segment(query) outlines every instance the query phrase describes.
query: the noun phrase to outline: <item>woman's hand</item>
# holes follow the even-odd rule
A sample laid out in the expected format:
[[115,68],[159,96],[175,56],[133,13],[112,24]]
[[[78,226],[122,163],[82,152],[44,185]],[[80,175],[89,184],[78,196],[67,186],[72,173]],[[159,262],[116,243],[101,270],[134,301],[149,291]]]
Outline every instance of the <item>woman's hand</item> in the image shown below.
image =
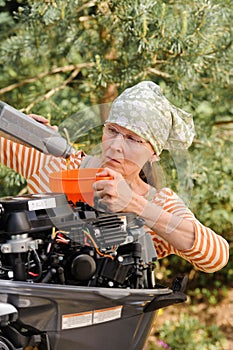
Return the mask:
[[98,173],[97,176],[110,176],[113,178],[110,180],[100,180],[96,181],[93,185],[94,193],[95,203],[97,203],[97,209],[105,208],[104,209],[109,212],[122,212],[120,211],[128,212],[132,212],[132,208],[130,208],[130,203],[133,196],[133,192],[128,184],[121,174],[113,170],[108,168],[104,168],[104,170]]
[[49,127],[57,131],[58,129],[58,127],[56,125],[52,126],[49,121],[49,120],[44,117],[40,115],[34,114],[29,114],[29,118],[30,117],[36,121],[43,124],[44,125]]

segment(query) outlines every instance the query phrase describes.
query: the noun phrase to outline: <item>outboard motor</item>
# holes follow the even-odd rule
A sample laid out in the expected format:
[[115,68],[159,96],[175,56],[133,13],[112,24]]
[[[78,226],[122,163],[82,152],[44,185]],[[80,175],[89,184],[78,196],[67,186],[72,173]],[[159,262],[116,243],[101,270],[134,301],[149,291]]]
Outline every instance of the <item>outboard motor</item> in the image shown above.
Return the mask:
[[[74,348],[98,350],[102,348],[102,340],[105,339],[105,348],[110,349],[142,349],[153,322],[154,314],[159,308],[183,301],[187,298],[182,290],[182,280],[177,280],[175,290],[156,284],[154,280],[154,270],[156,259],[156,253],[150,234],[145,232],[143,220],[133,214],[125,213],[114,214],[99,212],[84,202],[69,205],[64,194],[56,193],[46,193],[0,198],[0,310],[2,305],[8,311],[5,323],[1,322],[0,340],[4,345],[3,349],[23,349],[29,346],[43,350],[62,350],[66,348]],[[91,337],[86,336],[91,332]]]

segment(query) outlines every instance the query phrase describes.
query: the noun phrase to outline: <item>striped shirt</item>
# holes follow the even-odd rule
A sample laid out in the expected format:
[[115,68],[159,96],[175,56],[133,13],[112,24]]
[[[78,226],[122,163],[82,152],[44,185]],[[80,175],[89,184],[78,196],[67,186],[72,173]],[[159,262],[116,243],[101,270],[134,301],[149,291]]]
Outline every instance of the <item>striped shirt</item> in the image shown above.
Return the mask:
[[[163,208],[164,210],[193,222],[195,233],[195,241],[191,249],[179,251],[149,228],[146,229],[152,236],[155,247],[159,259],[171,254],[175,254],[190,262],[193,266],[202,271],[212,273],[220,269],[227,264],[229,257],[229,246],[227,242],[224,238],[217,234],[209,228],[200,223],[182,201],[171,189],[163,188],[153,196],[152,201]],[[28,192],[32,193],[51,192],[49,181],[49,174],[53,172],[58,171],[67,167],[65,159],[55,157],[50,155],[46,155],[32,148],[21,145],[1,137],[0,138],[0,162],[19,173],[27,180]],[[77,154],[72,154],[70,158],[69,169],[77,169],[80,165],[85,156],[81,150],[75,153]]]

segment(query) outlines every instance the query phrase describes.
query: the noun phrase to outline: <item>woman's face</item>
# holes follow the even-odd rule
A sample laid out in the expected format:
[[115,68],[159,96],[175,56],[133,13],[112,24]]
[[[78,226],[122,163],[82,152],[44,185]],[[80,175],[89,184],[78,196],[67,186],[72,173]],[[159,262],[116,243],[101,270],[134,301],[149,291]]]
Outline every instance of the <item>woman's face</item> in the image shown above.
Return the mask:
[[131,131],[130,131],[125,128],[112,123],[107,123],[104,128],[103,131],[102,141],[103,165],[112,169],[120,173],[125,177],[134,174],[138,174],[145,163],[153,157],[154,152],[152,147],[149,142],[147,142]]

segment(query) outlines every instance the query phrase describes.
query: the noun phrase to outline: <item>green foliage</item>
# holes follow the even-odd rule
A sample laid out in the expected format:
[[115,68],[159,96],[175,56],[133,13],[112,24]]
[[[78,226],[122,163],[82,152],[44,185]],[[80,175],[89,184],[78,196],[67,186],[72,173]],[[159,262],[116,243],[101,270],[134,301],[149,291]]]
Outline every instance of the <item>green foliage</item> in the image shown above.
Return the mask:
[[13,194],[11,193],[17,193],[21,191],[22,189],[26,187],[26,182],[24,178],[19,174],[15,173],[5,166],[4,166],[0,164],[0,182],[1,196],[9,196]]
[[[230,123],[222,126],[214,125],[213,120],[220,118],[215,113],[213,107],[205,102],[200,105],[196,112],[196,117],[199,122],[197,126],[197,141],[192,155],[195,160],[193,163],[193,177],[195,184],[192,197],[193,195],[192,207],[200,220],[204,222],[218,232],[228,232],[228,239],[232,233],[233,221],[233,194],[232,190],[233,186],[232,138],[233,128],[229,129]],[[202,128],[205,128],[205,133],[203,133]],[[224,220],[224,228],[222,225]]]
[[[171,2],[146,0],[142,1],[130,1],[118,0],[93,2],[71,0],[67,1],[27,1],[25,5],[19,7],[10,24],[10,35],[1,43],[0,59],[6,63],[3,68],[2,85],[6,86],[12,83],[21,82],[20,86],[7,94],[6,99],[29,111],[33,108],[44,113],[54,112],[55,105],[61,116],[65,112],[61,104],[64,98],[63,94],[67,90],[69,99],[76,95],[79,101],[83,100],[89,103],[91,98],[98,102],[97,97],[102,96],[105,88],[111,83],[117,84],[120,90],[142,79],[151,79],[163,83],[167,93],[180,104],[182,102],[192,104],[207,96],[214,101],[219,100],[220,87],[225,89],[229,83],[231,64],[229,50],[231,39],[231,17],[230,2],[220,1],[207,2],[203,1],[195,2],[191,1]],[[69,113],[73,111],[71,101],[66,100]],[[45,94],[51,92],[50,98]],[[55,86],[60,88],[54,92]],[[202,93],[198,90],[202,87]]]
[[158,345],[159,347],[151,345],[150,350],[166,349],[175,350],[222,350],[226,349],[226,340],[222,332],[217,326],[213,325],[208,326],[203,324],[196,318],[185,314],[181,314],[179,320],[175,321],[165,321],[161,327],[156,333],[159,337]]

